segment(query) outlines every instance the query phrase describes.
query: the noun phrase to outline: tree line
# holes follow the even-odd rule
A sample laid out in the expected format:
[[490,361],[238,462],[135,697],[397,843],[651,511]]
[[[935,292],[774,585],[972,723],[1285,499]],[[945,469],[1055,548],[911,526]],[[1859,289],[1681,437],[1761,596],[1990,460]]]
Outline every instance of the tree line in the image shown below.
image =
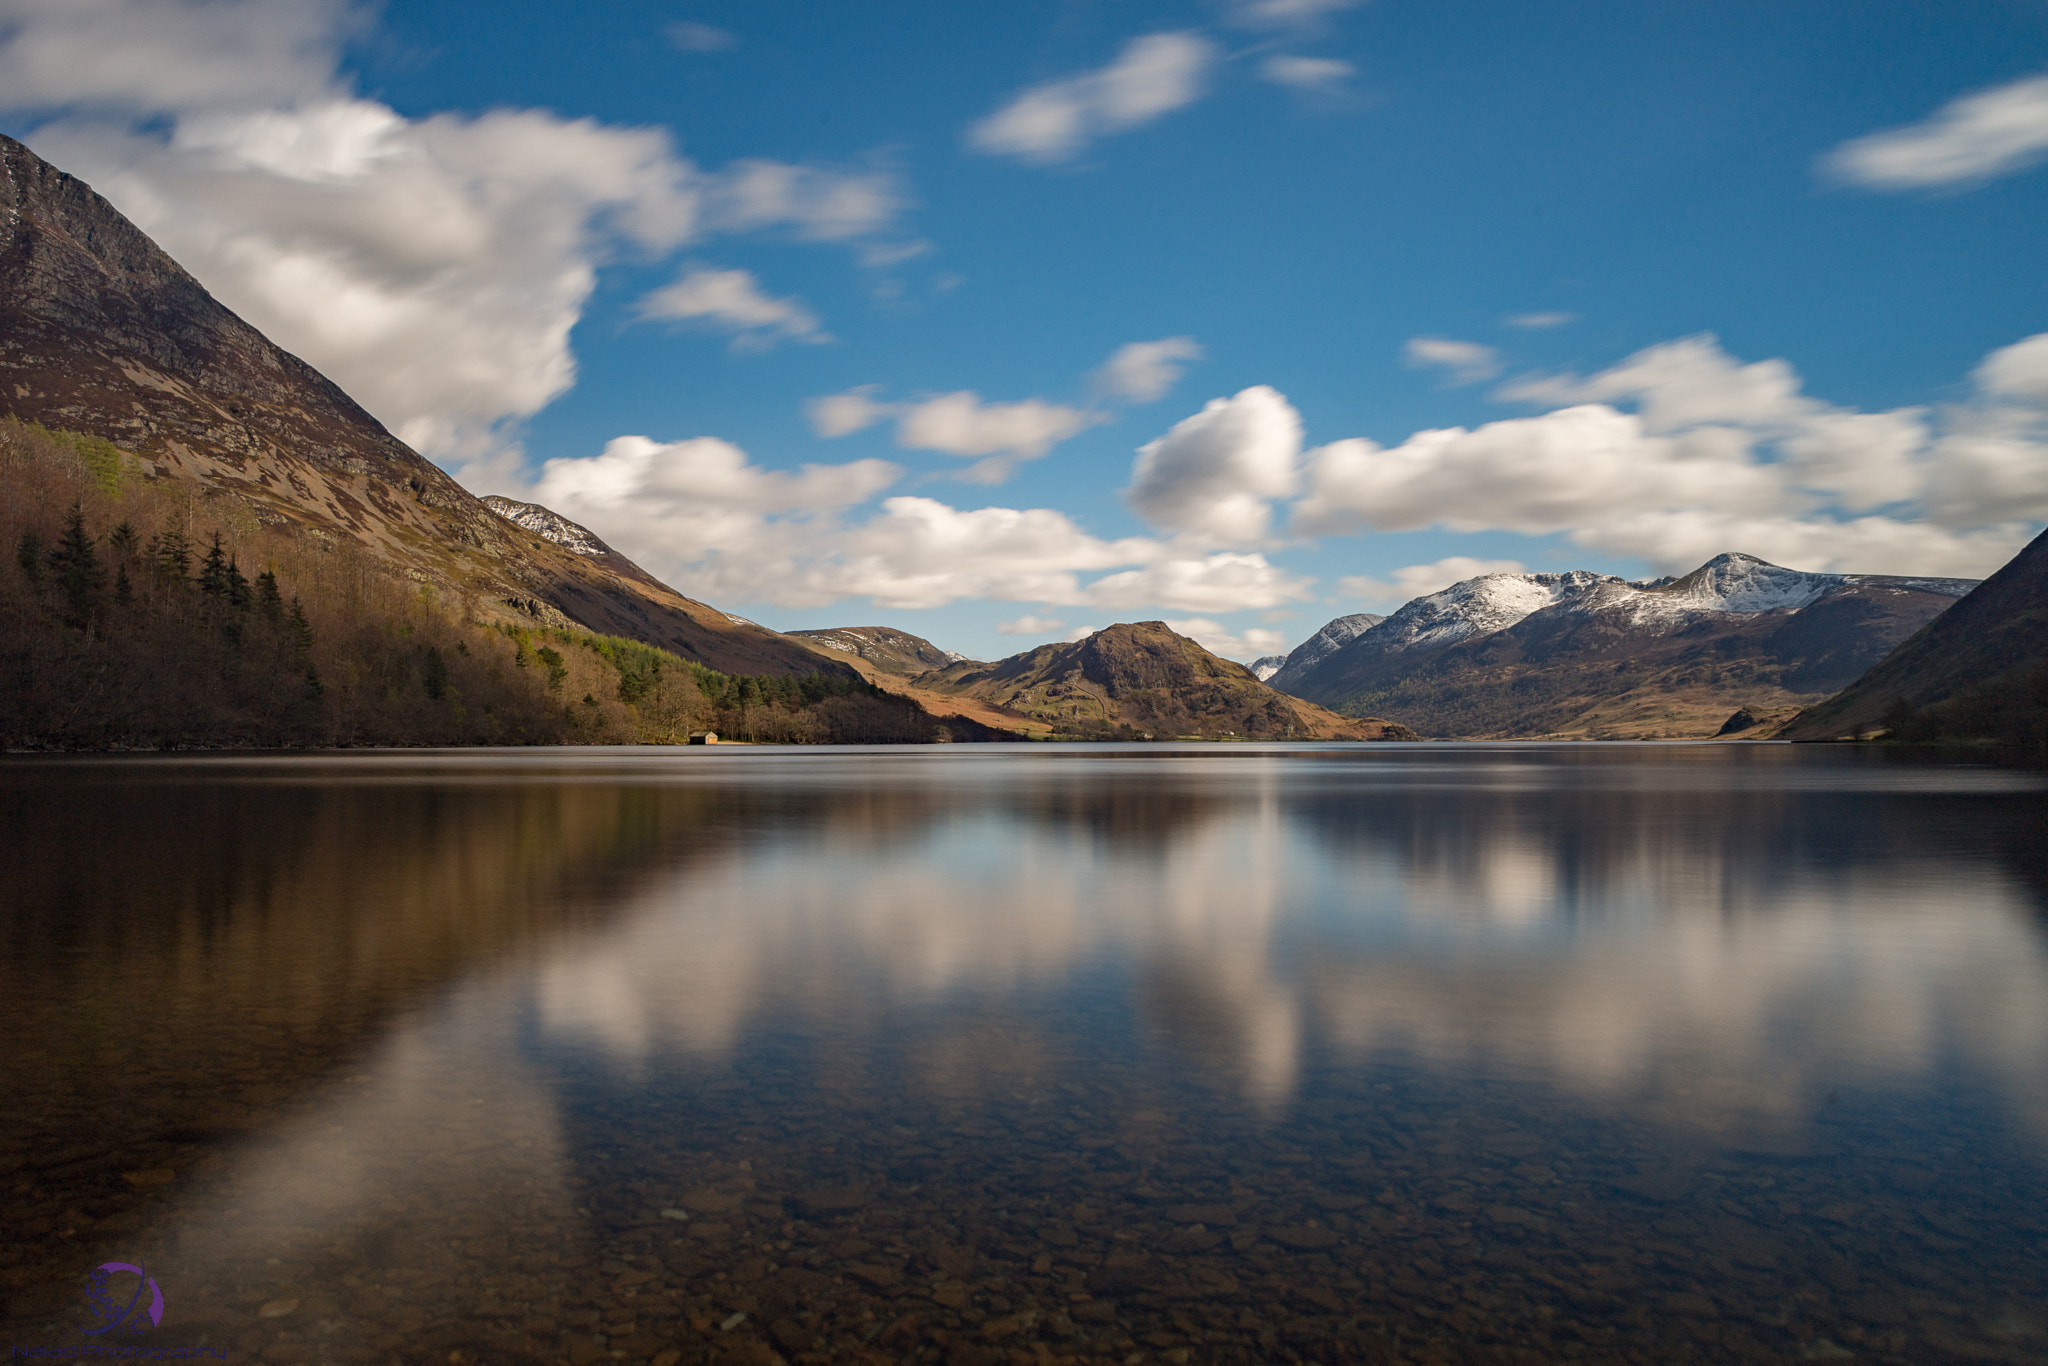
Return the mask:
[[927,741],[942,738],[938,723],[909,701],[842,674],[732,677],[631,639],[518,625],[476,600],[452,601],[429,586],[406,583],[367,553],[340,539],[261,517],[251,505],[184,480],[151,477],[133,457],[98,438],[0,419],[0,543],[13,551],[0,573],[0,746],[49,749],[683,742],[692,731],[715,730],[724,738],[790,743]]

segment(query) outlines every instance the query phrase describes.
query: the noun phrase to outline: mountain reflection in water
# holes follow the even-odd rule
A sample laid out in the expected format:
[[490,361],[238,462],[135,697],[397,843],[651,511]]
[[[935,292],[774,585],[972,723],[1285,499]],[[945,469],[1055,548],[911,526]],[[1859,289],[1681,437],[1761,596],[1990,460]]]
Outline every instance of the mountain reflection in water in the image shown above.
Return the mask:
[[2048,1352],[2040,1214],[2048,1120],[2048,940],[2039,867],[2048,809],[2040,775],[1780,747],[1145,747],[846,751],[593,751],[11,764],[0,770],[9,880],[0,971],[13,1049],[0,1071],[24,1118],[7,1142],[10,1324],[65,1325],[82,1266],[146,1251],[176,1310],[162,1331],[262,1360],[378,1360],[429,1348],[493,1360],[902,1358],[1320,1360],[1604,1352],[1768,1359],[1852,1352],[1924,1360]]

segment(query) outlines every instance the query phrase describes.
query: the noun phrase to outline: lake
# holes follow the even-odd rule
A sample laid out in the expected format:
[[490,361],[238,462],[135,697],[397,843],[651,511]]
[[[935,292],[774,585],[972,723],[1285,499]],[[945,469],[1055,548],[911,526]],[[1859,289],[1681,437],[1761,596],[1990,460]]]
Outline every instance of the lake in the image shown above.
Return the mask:
[[2048,1349],[2048,775],[1839,747],[1440,744],[643,749],[0,760],[4,1038],[0,1278],[10,1345],[172,1348],[247,1362],[1053,1362],[2043,1361]]

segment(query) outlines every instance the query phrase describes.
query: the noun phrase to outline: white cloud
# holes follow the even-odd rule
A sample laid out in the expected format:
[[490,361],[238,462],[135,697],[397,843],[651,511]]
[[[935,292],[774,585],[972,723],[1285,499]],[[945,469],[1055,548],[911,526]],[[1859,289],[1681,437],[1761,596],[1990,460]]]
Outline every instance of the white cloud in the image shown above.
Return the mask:
[[1210,618],[1199,617],[1182,619],[1165,619],[1164,624],[1174,631],[1195,641],[1213,654],[1238,661],[1284,652],[1284,637],[1279,632],[1262,628],[1250,628],[1238,633]]
[[2023,170],[2048,157],[2048,75],[2038,75],[1956,98],[1924,121],[1855,139],[1834,149],[1822,161],[1823,170],[1836,179],[1880,190],[1909,190],[1979,182]]
[[1440,368],[1448,373],[1448,382],[1458,385],[1476,383],[1493,377],[1500,372],[1500,357],[1493,348],[1474,342],[1428,337],[1414,337],[1404,345],[1404,355],[1411,368]]
[[1551,311],[1511,315],[1503,320],[1508,326],[1535,330],[1552,328],[1569,324],[1578,320],[1579,315],[1571,312]]
[[1203,359],[1204,350],[1191,336],[1179,336],[1144,342],[1132,342],[1119,347],[1093,375],[1093,382],[1099,392],[1139,403],[1149,403],[1162,398],[1181,377],[1185,362]]
[[871,396],[879,389],[877,385],[863,385],[839,394],[813,398],[806,401],[804,409],[815,433],[822,438],[835,438],[862,430],[892,415],[896,410],[896,405],[877,401]]
[[982,457],[963,476],[974,482],[1000,483],[1018,462],[1041,457],[1054,445],[1107,418],[1104,414],[1033,399],[1011,402],[985,402],[973,391],[960,391],[911,401],[883,402],[873,398],[878,386],[866,385],[839,394],[807,400],[805,408],[815,432],[827,438],[850,434],[892,416],[897,420],[896,445],[906,450],[930,450],[963,457]]
[[1563,533],[1579,546],[1640,557],[1668,571],[1684,570],[1721,551],[1741,550],[1801,568],[1965,575],[1988,573],[2019,548],[2048,512],[2048,437],[2041,412],[1997,388],[2025,389],[2034,373],[2032,339],[1995,353],[1980,370],[1978,400],[1931,415],[1915,407],[1868,414],[1841,409],[1804,395],[1797,374],[1781,360],[1742,365],[1706,336],[1654,346],[1597,375],[1524,379],[1504,388],[1501,396],[1568,405],[1534,416],[1463,428],[1420,431],[1392,449],[1354,438],[1310,452],[1310,490],[1294,509],[1294,526],[1309,534],[1358,528]]
[[362,20],[346,3],[242,3],[237,0],[0,0],[0,106],[50,114],[29,136],[37,151],[95,186],[241,316],[330,376],[410,444],[451,465],[503,452],[506,423],[529,417],[575,382],[570,336],[594,288],[598,265],[621,250],[657,257],[714,232],[781,230],[804,240],[855,240],[888,227],[905,200],[892,170],[791,167],[753,160],[710,173],[679,156],[665,133],[527,110],[406,118],[384,104],[350,95],[337,67],[342,43]]
[[1253,28],[1302,28],[1316,25],[1327,16],[1358,6],[1364,0],[1228,0],[1229,20],[1236,25]]
[[1113,611],[1155,605],[1192,611],[1215,612],[1274,607],[1310,598],[1313,581],[1272,565],[1257,553],[1218,552],[1203,556],[1173,556],[1137,569],[1106,575],[1088,586],[1078,601]]
[[737,38],[731,32],[705,23],[693,21],[676,21],[666,27],[665,34],[671,45],[681,51],[702,53],[729,50],[737,45]]
[[534,485],[515,491],[581,523],[685,593],[712,601],[749,601],[810,608],[865,595],[879,607],[916,610],[974,598],[1115,609],[1150,608],[1209,613],[1268,607],[1309,596],[1311,582],[1270,565],[1258,554],[1190,554],[1148,538],[1096,539],[1058,510],[993,507],[961,509],[924,497],[892,496],[871,512],[858,509],[899,479],[903,470],[887,461],[865,460],[785,472],[763,469],[732,444],[709,437],[666,443],[629,435],[614,440],[596,457],[549,460]]
[[815,343],[831,340],[820,328],[817,318],[799,299],[773,298],[762,292],[754,274],[743,269],[687,268],[675,281],[642,297],[635,310],[642,319],[695,323],[733,335],[736,349],[762,349],[784,339]]
[[1015,619],[998,623],[996,629],[999,634],[1033,636],[1048,635],[1065,629],[1066,623],[1062,620],[1028,614]]
[[286,5],[267,0],[0,0],[0,99],[14,109],[85,108],[133,113],[213,107],[244,108],[335,95],[334,53],[337,45],[359,22],[359,8],[345,0],[307,0]]
[[1063,638],[1063,643],[1076,643],[1097,633],[1102,628],[1095,626],[1090,625],[1076,627],[1069,630]]
[[1349,62],[1335,59],[1276,54],[1263,59],[1259,68],[1260,75],[1270,82],[1308,91],[1327,92],[1340,87],[1355,74],[1355,67]]
[[[898,176],[887,165],[853,168],[802,165],[761,159],[744,159],[703,180],[704,220],[707,231],[747,232],[784,227],[805,241],[850,241],[887,230],[906,207],[906,195]],[[888,251],[889,246],[865,246],[862,252]]]
[[2043,332],[1992,352],[1979,366],[1974,377],[1983,391],[2003,399],[2016,399],[2048,408],[2048,332]]
[[1351,576],[1340,579],[1337,586],[1341,593],[1371,610],[1395,608],[1417,597],[1424,596],[1465,580],[1487,574],[1524,572],[1526,566],[1517,560],[1484,560],[1466,556],[1451,556],[1432,563],[1406,566],[1395,570],[1388,579],[1365,576]]
[[1131,40],[1114,63],[1099,70],[1029,88],[969,129],[967,141],[974,150],[1045,165],[1070,159],[1096,138],[1142,125],[1194,102],[1203,92],[1207,72],[1218,56],[1214,44],[1193,33],[1157,33]]
[[1267,386],[1253,386],[1228,399],[1213,399],[1198,413],[1176,424],[1168,434],[1140,448],[1127,497],[1132,507],[1154,525],[1224,544],[1256,543],[1267,535],[1271,500],[1291,495],[1297,487],[1302,428],[1299,415],[1281,394]]

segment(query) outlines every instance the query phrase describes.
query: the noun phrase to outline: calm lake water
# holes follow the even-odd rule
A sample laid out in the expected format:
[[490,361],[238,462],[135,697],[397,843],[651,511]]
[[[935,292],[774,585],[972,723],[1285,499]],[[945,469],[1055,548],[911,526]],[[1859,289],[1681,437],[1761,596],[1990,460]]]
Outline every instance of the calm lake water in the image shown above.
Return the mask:
[[1248,746],[466,752],[0,761],[0,1095],[0,1278],[8,1346],[184,1347],[249,1362],[1049,1362],[2048,1361],[2048,779],[2041,774],[1775,746]]

